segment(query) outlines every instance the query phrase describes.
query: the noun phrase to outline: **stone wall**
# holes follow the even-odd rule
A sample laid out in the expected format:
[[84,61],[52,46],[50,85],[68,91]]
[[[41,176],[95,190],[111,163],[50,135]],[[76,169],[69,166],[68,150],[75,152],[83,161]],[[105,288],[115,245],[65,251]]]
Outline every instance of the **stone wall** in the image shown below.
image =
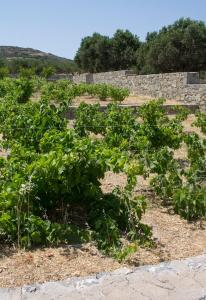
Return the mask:
[[76,83],[84,82],[87,83],[103,83],[110,84],[116,86],[129,88],[130,92],[135,95],[145,96],[157,98],[158,97],[163,97],[167,99],[179,100],[183,103],[188,104],[198,104],[202,106],[206,106],[206,83],[205,83],[199,79],[199,74],[195,72],[169,73],[160,74],[142,75],[136,75],[128,71],[116,71],[112,72],[108,72],[92,74],[82,74],[73,76],[73,82]]
[[64,80],[68,80],[73,81],[73,75],[71,74],[55,74],[51,76],[47,79],[50,81]]

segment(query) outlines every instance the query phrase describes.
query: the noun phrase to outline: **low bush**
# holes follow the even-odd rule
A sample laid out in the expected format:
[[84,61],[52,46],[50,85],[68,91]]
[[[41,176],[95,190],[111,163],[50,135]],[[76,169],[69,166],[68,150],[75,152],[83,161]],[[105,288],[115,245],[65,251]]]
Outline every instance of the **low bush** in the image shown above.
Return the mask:
[[[102,251],[121,260],[137,248],[137,244],[150,240],[151,234],[149,227],[141,223],[141,219],[146,209],[147,201],[143,196],[137,196],[134,192],[137,182],[137,176],[152,177],[151,186],[167,205],[172,205],[175,212],[189,220],[206,217],[205,189],[206,173],[206,141],[195,134],[186,134],[183,129],[182,121],[187,117],[187,112],[177,109],[177,115],[172,119],[168,117],[162,107],[164,100],[151,101],[140,108],[137,119],[132,109],[121,108],[117,102],[109,104],[106,112],[100,113],[100,104],[92,105],[82,104],[78,107],[74,128],[69,128],[64,116],[73,98],[83,94],[97,94],[99,86],[82,84],[74,85],[67,81],[49,83],[45,80],[27,79],[6,79],[0,81],[0,133],[4,136],[0,146],[9,150],[7,158],[0,158],[0,239],[5,242],[15,243],[20,247],[29,247],[35,245],[47,245],[94,240]],[[124,188],[116,187],[111,193],[102,193],[101,182],[107,171],[126,174],[127,182]],[[43,97],[37,102],[28,102],[27,80],[34,90],[41,88]],[[179,149],[184,142],[187,146],[187,167],[174,157],[174,150]],[[204,131],[205,115],[201,114],[197,118],[196,124]],[[58,100],[54,105],[50,100]],[[127,240],[126,247],[122,238]],[[112,87],[107,88],[107,93]]]
[[1,67],[0,68],[0,80],[5,78],[9,76],[9,69],[7,67],[3,66]]
[[[44,99],[36,103],[20,103],[6,98],[0,105],[0,116],[1,124],[0,131],[3,135],[2,144],[4,148],[9,147],[9,154],[6,159],[2,158],[0,162],[0,235],[1,240],[8,243],[15,243],[20,247],[30,247],[36,245],[55,245],[60,243],[79,242],[94,239],[100,249],[106,253],[122,259],[133,250],[132,246],[124,247],[121,238],[126,238],[132,243],[143,241],[150,238],[150,229],[141,225],[141,218],[146,208],[146,199],[134,196],[133,191],[136,181],[136,177],[141,170],[129,158],[126,152],[120,151],[116,148],[108,147],[103,141],[93,139],[86,134],[78,134],[77,129],[68,129],[62,109],[50,104]],[[115,172],[124,172],[129,180],[124,190],[118,189],[109,194],[104,194],[100,187],[100,181],[108,170]],[[81,215],[81,219],[75,217]]]
[[113,101],[120,102],[122,102],[125,98],[129,96],[129,90],[124,88],[120,88],[112,87],[110,89],[109,95]]
[[28,102],[32,94],[34,89],[32,80],[22,77],[17,79],[7,78],[3,80],[0,80],[0,97],[5,97],[9,100],[11,100],[15,101],[19,103],[24,103]]
[[42,95],[44,99],[62,101],[69,101],[74,98],[79,96],[88,95],[98,98],[103,101],[110,98],[114,101],[119,102],[123,101],[129,94],[129,90],[121,88],[114,87],[106,84],[87,84],[83,83],[77,84],[72,84],[67,80],[60,80],[55,82],[46,83],[42,86],[41,91]]

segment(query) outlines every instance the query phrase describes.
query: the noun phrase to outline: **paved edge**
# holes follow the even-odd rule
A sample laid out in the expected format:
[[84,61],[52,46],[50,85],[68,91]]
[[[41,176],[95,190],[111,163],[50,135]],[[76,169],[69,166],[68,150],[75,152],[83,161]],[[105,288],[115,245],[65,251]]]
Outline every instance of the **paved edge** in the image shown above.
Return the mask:
[[206,254],[199,256],[185,259],[185,260],[166,262],[156,265],[150,265],[131,269],[123,268],[117,270],[113,272],[98,273],[92,276],[84,277],[75,277],[67,279],[63,281],[53,282],[49,282],[41,284],[34,284],[17,288],[4,288],[0,289],[0,300],[54,300],[58,299],[63,300],[83,300],[124,299],[133,300],[156,299],[161,300],[165,299],[184,300],[206,300]]

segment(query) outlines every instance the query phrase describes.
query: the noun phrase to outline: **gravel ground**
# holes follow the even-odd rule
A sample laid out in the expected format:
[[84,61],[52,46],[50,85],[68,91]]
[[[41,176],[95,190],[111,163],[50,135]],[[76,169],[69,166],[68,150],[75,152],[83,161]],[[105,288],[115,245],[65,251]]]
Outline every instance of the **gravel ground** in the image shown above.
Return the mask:
[[[98,98],[90,96],[82,96],[80,97],[76,97],[72,102],[73,105],[76,105],[82,102],[82,101],[87,103],[88,104],[100,103],[102,105],[106,105],[110,103],[112,101],[109,99],[102,101],[101,102]],[[121,102],[121,104],[134,105],[141,105],[153,99],[155,99],[148,96],[131,96],[130,94],[130,96],[124,99],[125,100]],[[173,105],[177,105],[180,104],[178,101],[174,100],[166,100],[165,104]]]

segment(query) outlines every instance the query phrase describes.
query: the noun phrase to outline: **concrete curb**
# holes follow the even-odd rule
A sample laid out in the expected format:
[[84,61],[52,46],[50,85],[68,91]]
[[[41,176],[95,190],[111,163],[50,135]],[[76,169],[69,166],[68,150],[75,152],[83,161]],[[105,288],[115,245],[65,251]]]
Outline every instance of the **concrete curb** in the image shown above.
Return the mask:
[[0,289],[0,299],[3,300],[65,300],[100,300],[111,299],[117,300],[121,299],[132,300],[144,300],[148,299],[153,300],[206,300],[206,254],[204,255],[179,261],[167,262],[152,266],[145,266],[133,269],[122,268],[113,272],[103,273],[99,273],[93,276],[78,278],[72,278],[62,281],[31,285],[20,288],[4,288]]

